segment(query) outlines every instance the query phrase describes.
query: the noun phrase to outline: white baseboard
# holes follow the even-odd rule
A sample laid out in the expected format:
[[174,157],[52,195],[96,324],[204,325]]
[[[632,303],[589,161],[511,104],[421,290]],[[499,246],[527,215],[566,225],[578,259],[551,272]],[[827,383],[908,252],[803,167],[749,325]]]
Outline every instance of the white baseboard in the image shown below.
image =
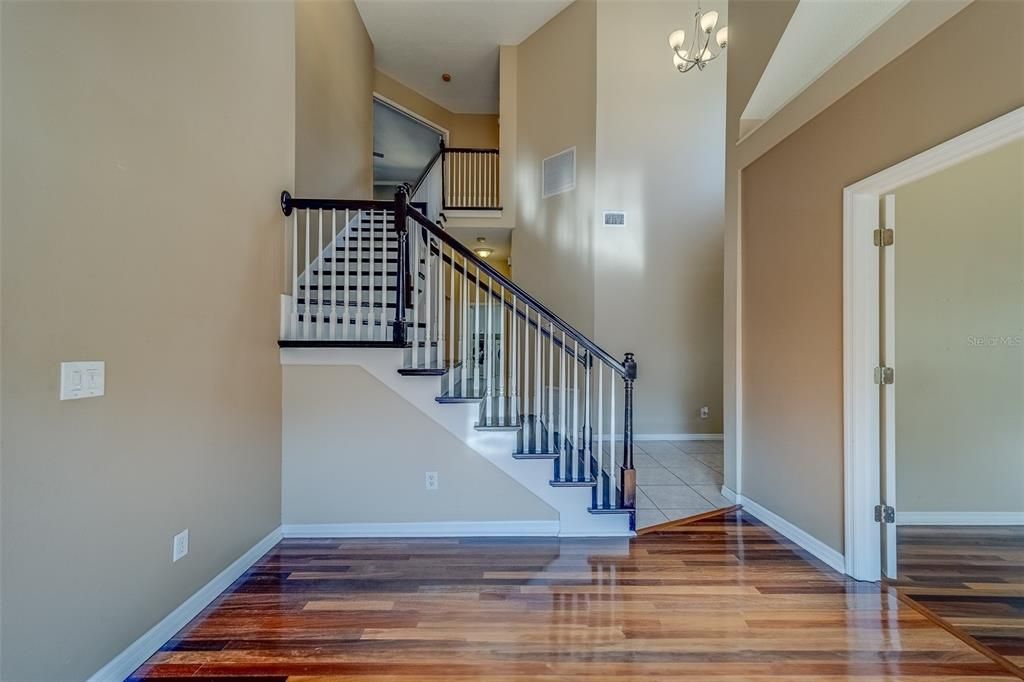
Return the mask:
[[724,485],[721,488],[721,492],[722,496],[729,500],[735,505],[740,496],[736,492]]
[[720,433],[641,433],[639,434],[634,434],[634,441],[696,441],[700,440],[713,441],[722,441],[724,436]]
[[[635,433],[633,437],[634,442],[647,441],[722,441],[724,437],[722,433]],[[606,434],[603,436],[602,440],[606,441],[610,440],[610,436]],[[623,439],[621,435],[618,435],[615,440],[621,442]]]
[[286,524],[282,526],[283,538],[333,538],[391,537],[396,538],[425,537],[437,537],[532,536],[555,537],[559,535],[560,523],[556,520],[536,520],[532,521],[444,522],[370,523],[306,524]]
[[93,675],[89,678],[89,682],[120,682],[130,675],[162,646],[236,580],[258,560],[278,543],[282,537],[280,526],[265,537],[220,573]]
[[845,572],[845,560],[842,554],[781,517],[742,495],[738,495],[735,499],[737,503],[742,505],[744,511],[750,514],[807,551],[841,574]]
[[944,525],[969,526],[1024,525],[1024,512],[896,512],[896,525]]

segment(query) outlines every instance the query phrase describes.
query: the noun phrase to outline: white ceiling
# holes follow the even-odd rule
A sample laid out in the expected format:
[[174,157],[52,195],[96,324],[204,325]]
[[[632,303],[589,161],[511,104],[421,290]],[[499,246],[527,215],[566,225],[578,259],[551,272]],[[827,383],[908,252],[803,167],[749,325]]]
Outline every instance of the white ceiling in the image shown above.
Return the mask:
[[[800,0],[792,17],[741,117],[745,120],[762,121],[774,115],[895,14],[909,0]],[[743,38],[734,34],[731,38],[735,43]]]
[[[355,0],[374,47],[377,68],[437,103],[456,113],[498,113],[498,49],[500,45],[517,45],[570,4],[572,0]],[[452,81],[446,84],[440,77],[445,72],[452,74]]]

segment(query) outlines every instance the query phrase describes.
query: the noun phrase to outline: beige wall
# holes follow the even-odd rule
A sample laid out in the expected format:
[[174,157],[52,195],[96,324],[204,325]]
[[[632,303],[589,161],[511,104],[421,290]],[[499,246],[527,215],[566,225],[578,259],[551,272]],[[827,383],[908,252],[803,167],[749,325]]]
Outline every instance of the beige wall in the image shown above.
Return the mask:
[[[659,0],[594,2],[578,0],[516,48],[518,91],[517,122],[517,213],[513,241],[512,269],[515,280],[617,357],[634,351],[640,365],[635,426],[637,433],[721,433],[722,245],[726,57],[698,78],[679,76],[663,39],[690,10],[680,11],[678,3]],[[577,189],[543,200],[540,185],[541,159],[576,145]],[[599,225],[601,210],[627,210],[627,228],[604,228]],[[567,45],[608,47],[594,51],[563,49]],[[711,407],[711,419],[698,418],[702,405]],[[716,7],[727,22],[725,4]]]
[[727,112],[724,343],[724,420],[726,485],[737,490],[737,464],[742,445],[736,425],[742,419],[737,370],[741,363],[739,352],[739,255],[741,248],[738,229],[739,185],[740,170],[787,137],[969,4],[972,0],[910,0],[866,40],[852,49],[833,66],[766,121],[739,119],[797,4],[797,0],[730,0],[730,35],[743,37],[729,45],[730,61]]
[[[1024,2],[977,0],[743,170],[741,195],[742,241],[742,493],[840,552],[843,546],[842,319],[842,188],[1024,104]],[[949,45],[972,45],[972,60],[948,60]]]
[[[594,276],[592,244],[594,219],[594,192],[596,156],[597,58],[596,40],[597,10],[596,0],[577,0],[517,47],[517,170],[516,228],[512,234],[512,262],[516,281],[585,335],[594,332]],[[542,159],[572,147],[576,147],[576,190],[543,199],[540,174]]]
[[899,380],[895,406],[897,512],[1024,512],[1024,287],[1020,286],[1024,265],[1024,141],[1018,141],[896,190],[895,307],[896,362]]
[[296,165],[295,196],[361,199],[372,198],[372,162],[374,62],[373,46],[353,0],[298,0],[295,4],[295,67]]
[[[557,520],[557,512],[363,369],[355,366],[284,366],[283,371],[283,524]],[[425,490],[425,473],[438,471],[439,488],[435,491]]]
[[374,75],[374,92],[449,131],[448,146],[456,147],[498,148],[498,116],[491,114],[462,114],[452,112],[377,69]]
[[[280,524],[280,373],[276,346],[281,255],[278,192],[294,181],[294,17],[291,3],[3,2],[2,7],[3,124],[2,303],[2,518],[3,678],[14,680],[80,680],[88,677]],[[70,360],[106,361],[106,396],[87,400],[58,402],[59,362]],[[190,529],[190,554],[171,564],[172,535]]]
[[723,341],[723,418],[725,485],[739,492],[738,454],[741,448],[740,438],[742,431],[736,427],[741,418],[742,403],[739,399],[739,369],[741,360],[738,317],[740,310],[739,284],[740,274],[739,205],[740,171],[745,164],[741,156],[742,148],[736,144],[740,134],[740,118],[797,5],[798,0],[729,0],[729,19],[731,36],[743,36],[743,40],[733,40],[728,49],[725,149],[725,189]]
[[[597,110],[596,187],[593,218],[595,340],[619,358],[625,351],[635,352],[639,367],[635,424],[637,433],[722,433],[722,291],[726,56],[699,74],[680,75],[673,67],[664,37],[696,10],[696,3],[684,8],[674,0],[604,0],[597,5]],[[600,227],[601,210],[627,210],[626,228]],[[723,26],[728,22],[726,3],[704,2],[704,9],[719,10]],[[699,419],[702,405],[710,406],[710,419]]]

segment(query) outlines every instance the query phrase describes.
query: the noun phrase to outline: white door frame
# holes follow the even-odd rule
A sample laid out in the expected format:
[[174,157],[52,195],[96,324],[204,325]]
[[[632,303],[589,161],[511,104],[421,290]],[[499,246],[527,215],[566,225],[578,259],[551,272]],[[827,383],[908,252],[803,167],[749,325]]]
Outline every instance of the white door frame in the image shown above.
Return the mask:
[[872,233],[879,225],[879,197],[904,185],[1024,137],[1024,106],[845,188],[843,195],[844,280],[843,285],[844,317],[844,485],[845,507],[845,572],[858,580],[876,581],[880,579],[880,525],[874,522],[873,515],[880,487],[879,432],[880,424],[878,387],[874,384],[874,372],[879,356],[879,260]]

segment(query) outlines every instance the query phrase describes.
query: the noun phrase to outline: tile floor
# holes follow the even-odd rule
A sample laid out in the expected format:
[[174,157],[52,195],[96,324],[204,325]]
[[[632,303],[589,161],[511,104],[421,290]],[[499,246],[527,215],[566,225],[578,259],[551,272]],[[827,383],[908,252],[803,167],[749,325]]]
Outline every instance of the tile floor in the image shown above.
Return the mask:
[[720,494],[723,478],[723,445],[721,441],[634,441],[634,465],[637,471],[637,529],[732,505],[730,501]]

